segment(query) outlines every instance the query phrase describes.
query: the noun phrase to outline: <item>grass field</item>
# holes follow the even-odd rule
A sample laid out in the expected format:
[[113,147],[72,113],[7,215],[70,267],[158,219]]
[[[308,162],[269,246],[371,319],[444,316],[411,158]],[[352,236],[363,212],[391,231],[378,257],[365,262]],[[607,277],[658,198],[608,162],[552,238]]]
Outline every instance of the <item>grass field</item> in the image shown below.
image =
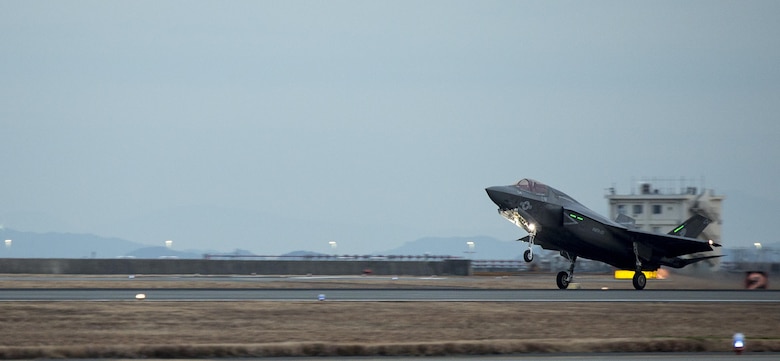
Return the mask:
[[[3,302],[0,323],[0,358],[193,358],[212,357],[493,354],[536,352],[712,351],[730,351],[730,337],[736,332],[745,333],[750,351],[780,351],[780,306],[775,303],[736,304],[732,303],[554,303],[448,302],[319,302],[313,300],[305,302],[160,302],[138,301],[114,302]],[[466,278],[449,280],[466,287],[489,287],[521,280],[510,278]],[[18,288],[32,281],[15,277],[12,281],[0,279],[0,287],[8,288],[11,282]],[[94,287],[94,282],[115,283],[96,280],[74,280],[84,287]],[[350,287],[363,287],[372,283],[358,278]],[[600,287],[599,278],[583,282],[588,287]],[[122,281],[123,287],[130,283],[139,286],[146,282],[161,286],[150,280],[135,283]],[[350,282],[329,280],[340,287],[348,287]],[[542,276],[538,281],[548,286],[549,280]],[[280,282],[277,286],[290,286],[290,282]]]

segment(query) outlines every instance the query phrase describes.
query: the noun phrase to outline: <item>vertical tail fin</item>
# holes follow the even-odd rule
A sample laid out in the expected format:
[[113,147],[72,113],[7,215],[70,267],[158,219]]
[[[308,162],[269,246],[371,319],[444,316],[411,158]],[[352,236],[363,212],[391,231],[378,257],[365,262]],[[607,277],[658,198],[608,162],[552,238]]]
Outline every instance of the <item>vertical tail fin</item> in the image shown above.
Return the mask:
[[701,215],[697,213],[681,224],[667,234],[672,235],[690,238],[695,238],[699,236],[711,221],[710,219]]
[[636,223],[635,219],[622,213],[621,213],[616,217],[615,221],[629,229],[637,229]]

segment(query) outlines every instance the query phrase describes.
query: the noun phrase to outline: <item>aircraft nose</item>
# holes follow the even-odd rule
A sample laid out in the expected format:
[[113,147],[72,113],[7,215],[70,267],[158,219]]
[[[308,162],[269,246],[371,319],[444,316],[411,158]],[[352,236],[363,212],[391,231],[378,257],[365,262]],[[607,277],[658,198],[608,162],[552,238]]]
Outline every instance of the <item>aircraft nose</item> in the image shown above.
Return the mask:
[[485,189],[489,197],[494,203],[500,207],[504,208],[508,207],[509,200],[513,193],[505,186],[493,186]]

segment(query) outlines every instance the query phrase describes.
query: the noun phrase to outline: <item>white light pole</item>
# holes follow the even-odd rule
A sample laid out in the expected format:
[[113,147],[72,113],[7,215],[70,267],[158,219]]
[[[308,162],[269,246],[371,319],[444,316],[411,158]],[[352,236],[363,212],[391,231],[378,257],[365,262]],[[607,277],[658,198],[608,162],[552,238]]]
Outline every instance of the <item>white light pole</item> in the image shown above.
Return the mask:
[[333,253],[335,254],[336,252],[337,246],[337,242],[335,241],[330,241],[328,242],[330,246]]
[[171,248],[172,248],[173,241],[171,240],[166,240],[165,243],[166,248],[170,249]]
[[5,246],[6,248],[10,248],[12,246],[12,242],[14,242],[10,239],[6,239],[5,242]]
[[756,264],[757,262],[757,267],[761,267],[760,262],[761,264],[762,258],[762,244],[759,242],[755,242],[754,245],[755,246],[757,250],[757,254],[756,259],[757,259]]
[[468,250],[464,252],[470,255],[471,258],[475,252],[475,242],[471,241],[466,242],[466,243]]

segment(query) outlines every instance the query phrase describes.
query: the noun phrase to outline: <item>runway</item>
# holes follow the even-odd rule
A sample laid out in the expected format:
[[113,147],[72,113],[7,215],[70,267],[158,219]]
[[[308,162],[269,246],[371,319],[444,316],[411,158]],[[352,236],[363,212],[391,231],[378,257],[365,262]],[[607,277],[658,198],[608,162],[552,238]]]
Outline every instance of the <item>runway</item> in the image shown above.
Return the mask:
[[0,301],[126,301],[135,300],[138,294],[143,294],[146,301],[315,301],[323,294],[327,302],[706,302],[737,303],[780,303],[780,291],[703,290],[566,290],[450,289],[271,289],[191,289],[179,288],[157,289],[76,289],[61,288],[57,289],[0,289]]
[[[671,361],[704,360],[733,360],[737,358],[742,361],[757,360],[777,360],[777,353],[747,353],[737,356],[733,353],[601,353],[589,354],[574,353],[570,354],[525,354],[505,356],[492,356],[488,355],[472,356],[438,357],[409,357],[391,358],[395,360],[418,361],[454,361],[473,360],[496,361],[525,360],[556,361],[598,361],[606,359],[616,361],[622,360],[629,361],[646,361],[650,360]],[[372,357],[368,358],[358,357],[349,359],[355,361],[380,361],[387,360],[387,357]],[[293,361],[312,361],[316,358],[292,358]]]
[[[497,361],[524,360],[557,361],[594,361],[605,360],[646,361],[650,360],[671,361],[704,360],[732,360],[736,358],[743,361],[756,360],[777,360],[778,353],[747,353],[737,356],[733,353],[725,352],[723,353],[606,353],[584,354],[580,353],[562,354],[524,354],[504,356],[492,356],[488,355],[444,357],[408,357],[390,358],[395,360],[418,361],[453,361],[474,360]],[[388,356],[367,358],[359,357],[349,359],[353,361],[378,361],[387,360]],[[291,358],[295,361],[312,361],[316,358]]]

